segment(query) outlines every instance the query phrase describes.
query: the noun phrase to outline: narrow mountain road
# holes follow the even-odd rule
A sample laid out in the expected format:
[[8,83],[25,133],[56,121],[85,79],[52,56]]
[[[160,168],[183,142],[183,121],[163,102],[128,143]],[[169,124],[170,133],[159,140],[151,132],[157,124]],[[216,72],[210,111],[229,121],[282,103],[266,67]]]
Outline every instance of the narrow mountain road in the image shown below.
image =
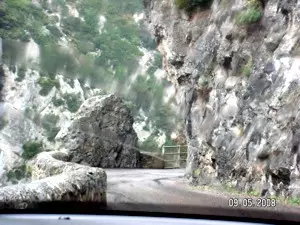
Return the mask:
[[275,219],[282,219],[286,218],[290,220],[300,221],[300,207],[295,207],[283,205],[277,203],[277,207],[261,208],[254,207],[250,208],[243,207],[233,208],[228,206],[230,198],[238,198],[241,200],[246,197],[237,196],[229,193],[219,193],[206,191],[194,188],[186,184],[183,178],[184,174],[184,170],[179,169],[161,170],[137,169],[106,169],[108,181],[108,191],[107,195],[108,207],[115,210],[126,210],[160,212],[167,212],[186,213],[210,215],[236,216],[253,217]]

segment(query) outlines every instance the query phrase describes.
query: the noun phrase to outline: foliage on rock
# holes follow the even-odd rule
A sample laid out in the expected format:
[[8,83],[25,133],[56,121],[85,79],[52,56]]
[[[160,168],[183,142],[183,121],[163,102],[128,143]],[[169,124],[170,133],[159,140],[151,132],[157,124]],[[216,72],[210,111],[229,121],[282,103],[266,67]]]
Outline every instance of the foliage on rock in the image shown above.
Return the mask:
[[32,173],[32,169],[31,166],[25,164],[27,163],[23,162],[22,163],[22,164],[14,167],[6,173],[7,179],[13,183],[14,184],[18,183],[18,181],[24,178],[28,178],[31,177]]
[[18,69],[18,73],[17,74],[18,76],[15,80],[19,82],[23,80],[25,78],[26,72],[26,66],[25,65],[21,65]]
[[68,94],[64,94],[63,97],[69,111],[73,113],[77,112],[80,107],[82,103],[82,102],[80,98],[80,94],[74,94],[66,93]]
[[53,87],[59,88],[60,86],[59,82],[56,80],[50,77],[48,77],[42,76],[38,81],[38,83],[41,87],[41,89],[39,93],[43,96],[47,96],[49,94]]
[[57,107],[61,106],[65,104],[65,101],[61,98],[53,97],[52,102],[55,107]]
[[249,60],[246,65],[245,64],[242,68],[242,74],[247,77],[249,77],[251,75],[251,71],[253,66],[252,60]]
[[34,141],[29,141],[25,143],[24,142],[23,149],[22,158],[26,160],[30,160],[31,159],[39,153],[43,151],[43,143]]
[[146,140],[139,144],[139,149],[143,150],[141,151],[150,152],[158,152],[160,151],[160,147],[159,147],[155,138],[155,136],[151,135],[146,139]]
[[255,23],[257,22],[261,19],[262,15],[262,8],[261,3],[257,0],[248,0],[246,9],[238,13],[236,17],[237,24],[242,25]]
[[195,8],[200,7],[206,7],[213,1],[211,0],[175,0],[175,2],[176,6],[180,9],[183,9],[189,12],[193,11]]

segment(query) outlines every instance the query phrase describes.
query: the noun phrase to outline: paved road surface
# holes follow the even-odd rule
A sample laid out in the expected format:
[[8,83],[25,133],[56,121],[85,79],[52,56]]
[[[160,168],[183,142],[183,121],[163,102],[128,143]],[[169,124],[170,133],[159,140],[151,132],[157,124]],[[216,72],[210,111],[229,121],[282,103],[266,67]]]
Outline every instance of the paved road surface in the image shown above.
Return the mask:
[[171,212],[196,213],[211,215],[225,215],[252,217],[262,217],[274,219],[286,218],[300,221],[300,207],[283,206],[279,204],[274,208],[254,208],[250,209],[246,208],[232,208],[228,207],[228,201],[230,197],[237,197],[231,194],[213,193],[193,188],[186,184],[183,178],[184,170],[178,169],[163,170],[133,169],[107,169],[108,183],[108,207],[118,210],[123,210]]

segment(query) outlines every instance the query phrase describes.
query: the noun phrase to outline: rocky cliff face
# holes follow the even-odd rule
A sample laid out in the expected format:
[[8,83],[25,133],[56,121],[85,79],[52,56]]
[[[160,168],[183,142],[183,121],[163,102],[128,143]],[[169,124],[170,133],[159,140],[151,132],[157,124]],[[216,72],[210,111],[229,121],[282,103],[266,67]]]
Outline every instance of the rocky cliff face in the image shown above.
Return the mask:
[[168,73],[168,77],[177,88],[177,100],[181,103],[183,116],[186,124],[186,133],[189,151],[186,175],[194,184],[212,184],[224,183],[232,185],[244,191],[258,191],[263,195],[267,193],[271,194],[300,196],[300,154],[298,149],[300,137],[299,117],[300,73],[300,53],[298,32],[300,27],[300,2],[296,0],[284,0],[256,1],[262,14],[259,21],[241,25],[237,22],[238,16],[241,12],[247,12],[247,8],[252,1],[241,0],[227,1],[214,0],[209,8],[200,8],[188,16],[183,10],[179,10],[175,5],[173,0],[145,0],[149,25],[159,44],[158,48],[163,55],[164,68]]

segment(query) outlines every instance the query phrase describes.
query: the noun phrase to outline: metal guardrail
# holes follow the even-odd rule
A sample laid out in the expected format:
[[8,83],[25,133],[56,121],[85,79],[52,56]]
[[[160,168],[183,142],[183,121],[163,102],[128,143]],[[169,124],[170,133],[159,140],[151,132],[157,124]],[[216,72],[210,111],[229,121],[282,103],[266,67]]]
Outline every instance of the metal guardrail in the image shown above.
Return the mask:
[[145,151],[141,151],[139,152],[144,153],[152,155],[155,157],[160,159],[163,160],[165,165],[164,168],[167,169],[184,168],[186,165],[187,153],[187,145],[175,145],[173,146],[163,146],[161,150],[161,153],[157,152],[152,152],[154,151],[149,152]]
[[185,167],[186,163],[187,153],[187,146],[185,145],[178,145],[174,146],[163,146],[162,149],[162,157],[164,160],[165,164],[165,168],[170,168],[168,169],[175,168],[180,168]]

